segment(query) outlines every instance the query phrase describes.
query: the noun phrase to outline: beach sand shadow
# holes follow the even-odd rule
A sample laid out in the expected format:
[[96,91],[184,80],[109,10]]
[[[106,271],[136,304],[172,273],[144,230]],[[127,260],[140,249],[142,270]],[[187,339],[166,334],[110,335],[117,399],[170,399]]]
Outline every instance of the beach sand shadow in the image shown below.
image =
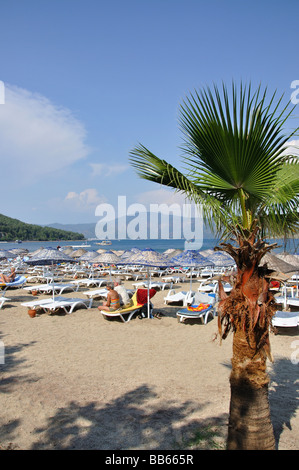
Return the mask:
[[178,404],[165,400],[163,404],[155,405],[156,393],[145,384],[108,403],[102,407],[95,401],[82,405],[72,401],[66,406],[60,408],[55,415],[49,418],[46,426],[36,430],[35,434],[40,436],[32,447],[31,450],[50,449],[74,449],[79,450],[90,449],[115,450],[138,449],[186,449],[196,448],[207,449],[223,445],[225,439],[227,415],[218,416],[202,420],[192,419],[191,415],[206,405],[193,402],[188,402]]

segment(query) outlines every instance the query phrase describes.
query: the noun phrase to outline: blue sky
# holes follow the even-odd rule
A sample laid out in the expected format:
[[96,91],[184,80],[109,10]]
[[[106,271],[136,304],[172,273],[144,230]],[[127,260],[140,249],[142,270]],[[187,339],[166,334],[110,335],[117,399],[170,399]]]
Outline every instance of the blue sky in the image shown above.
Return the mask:
[[[275,90],[289,98],[292,92],[291,83],[299,78],[299,4],[297,0],[261,0],[257,1],[211,0],[0,0],[0,41],[1,45],[0,80],[5,84],[5,104],[0,105],[1,213],[29,223],[46,224],[96,222],[95,209],[99,203],[117,204],[117,197],[125,194],[128,203],[173,202],[173,193],[138,178],[128,161],[130,150],[140,142],[156,154],[180,166],[182,140],[178,124],[178,108],[185,96],[195,89],[223,81],[229,85],[232,79],[267,86],[270,92]],[[294,120],[288,124],[291,129],[299,122]]]

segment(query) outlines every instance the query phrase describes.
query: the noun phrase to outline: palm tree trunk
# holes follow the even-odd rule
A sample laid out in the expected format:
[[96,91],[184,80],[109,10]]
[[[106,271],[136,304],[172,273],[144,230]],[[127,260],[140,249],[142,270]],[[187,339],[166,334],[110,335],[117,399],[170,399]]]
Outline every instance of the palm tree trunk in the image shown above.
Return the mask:
[[233,347],[232,370],[230,379],[231,393],[229,423],[227,445],[227,450],[275,450],[275,444],[274,434],[270,416],[270,410],[268,398],[268,377],[266,371],[266,361],[264,353],[256,353],[253,345],[249,346],[245,332],[241,330],[235,332],[233,342]]
[[234,330],[233,345],[232,369],[230,380],[231,391],[230,410],[227,449],[232,450],[275,450],[275,442],[273,428],[270,417],[270,410],[268,398],[268,385],[269,379],[266,369],[266,363],[267,357],[272,360],[269,337],[271,319],[276,310],[276,306],[273,295],[269,291],[269,281],[266,277],[268,271],[266,267],[261,268],[259,264],[262,257],[272,247],[259,240],[255,241],[255,232],[250,232],[246,238],[242,232],[242,237],[238,237],[238,247],[223,243],[221,250],[225,251],[232,255],[236,262],[237,272],[233,288],[229,296],[224,293],[222,284],[219,280],[219,296],[220,296],[218,321],[221,338],[225,339],[230,330]]

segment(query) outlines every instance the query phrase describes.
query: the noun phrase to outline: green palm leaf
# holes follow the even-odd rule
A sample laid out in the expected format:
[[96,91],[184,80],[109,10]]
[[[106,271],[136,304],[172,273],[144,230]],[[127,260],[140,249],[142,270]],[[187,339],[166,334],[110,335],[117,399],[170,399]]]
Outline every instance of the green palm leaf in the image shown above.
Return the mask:
[[281,232],[281,227],[285,227],[285,219],[290,225],[290,231],[296,230],[298,222],[298,214],[297,210],[299,177],[298,172],[298,159],[285,156],[285,146],[298,129],[289,135],[284,135],[283,126],[293,110],[288,104],[280,110],[283,96],[276,101],[274,93],[267,102],[267,90],[261,91],[261,87],[252,94],[251,86],[245,87],[241,84],[239,92],[233,82],[230,94],[223,84],[221,91],[217,87],[204,89],[189,96],[180,107],[180,127],[184,136],[183,150],[185,175],[170,164],[154,155],[141,144],[130,152],[130,161],[141,177],[183,192],[190,199],[203,205],[205,215],[209,221],[213,219],[226,230],[230,230],[233,224],[241,222],[244,227],[248,228],[256,216],[263,221],[270,235]]

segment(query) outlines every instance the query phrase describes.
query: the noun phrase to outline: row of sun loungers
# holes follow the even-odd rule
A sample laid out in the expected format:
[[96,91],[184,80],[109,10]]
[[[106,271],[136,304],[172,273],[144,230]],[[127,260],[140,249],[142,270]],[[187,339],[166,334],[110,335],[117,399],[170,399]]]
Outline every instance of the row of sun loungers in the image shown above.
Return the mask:
[[[73,312],[75,308],[91,308],[94,298],[107,298],[107,291],[104,287],[110,276],[102,277],[94,276],[95,272],[89,270],[88,277],[73,279],[68,282],[57,282],[57,280],[62,279],[64,275],[62,271],[53,273],[45,272],[37,274],[37,270],[27,277],[21,275],[17,276],[14,282],[7,284],[0,298],[0,310],[7,301],[12,301],[5,294],[8,287],[23,287],[27,292],[37,291],[42,294],[54,294],[48,299],[38,299],[20,304],[31,309],[40,309],[45,312],[52,313],[62,308],[68,314]],[[151,280],[149,288],[164,290],[169,289],[164,299],[164,304],[171,304],[179,302],[183,302],[183,308],[179,308],[176,314],[179,321],[183,322],[186,318],[200,318],[205,324],[209,317],[214,317],[216,313],[215,304],[217,297],[218,282],[208,278],[206,281],[201,281],[197,290],[175,290],[172,285],[187,280],[188,275],[178,276],[171,275],[165,276],[167,270],[155,271],[161,280],[157,281]],[[282,290],[282,294],[276,297],[277,303],[282,305],[282,310],[278,310],[271,323],[275,327],[299,326],[299,312],[287,312],[288,307],[299,308],[298,286],[294,285],[296,278],[288,285],[286,284]],[[129,290],[132,297],[132,306],[126,309],[121,309],[117,312],[102,312],[105,317],[117,316],[124,322],[129,321],[142,306],[136,299],[136,293],[141,288],[147,288],[148,284],[147,280],[132,283],[134,290]],[[69,291],[77,292],[80,287],[89,287],[96,286],[95,290],[87,290],[81,293],[87,298],[61,297],[61,293]],[[209,295],[205,302],[201,301],[199,305],[204,304],[207,308],[189,308],[190,305],[196,306],[198,302],[197,294]],[[40,279],[48,282],[24,287],[24,283]],[[122,271],[122,275],[133,275],[137,281],[138,275],[142,276],[142,272],[137,273],[133,270],[126,272]],[[223,287],[227,293],[233,288],[227,282]],[[86,277],[87,270],[82,270]],[[105,271],[98,270],[101,275]],[[192,271],[188,274],[193,277]]]

